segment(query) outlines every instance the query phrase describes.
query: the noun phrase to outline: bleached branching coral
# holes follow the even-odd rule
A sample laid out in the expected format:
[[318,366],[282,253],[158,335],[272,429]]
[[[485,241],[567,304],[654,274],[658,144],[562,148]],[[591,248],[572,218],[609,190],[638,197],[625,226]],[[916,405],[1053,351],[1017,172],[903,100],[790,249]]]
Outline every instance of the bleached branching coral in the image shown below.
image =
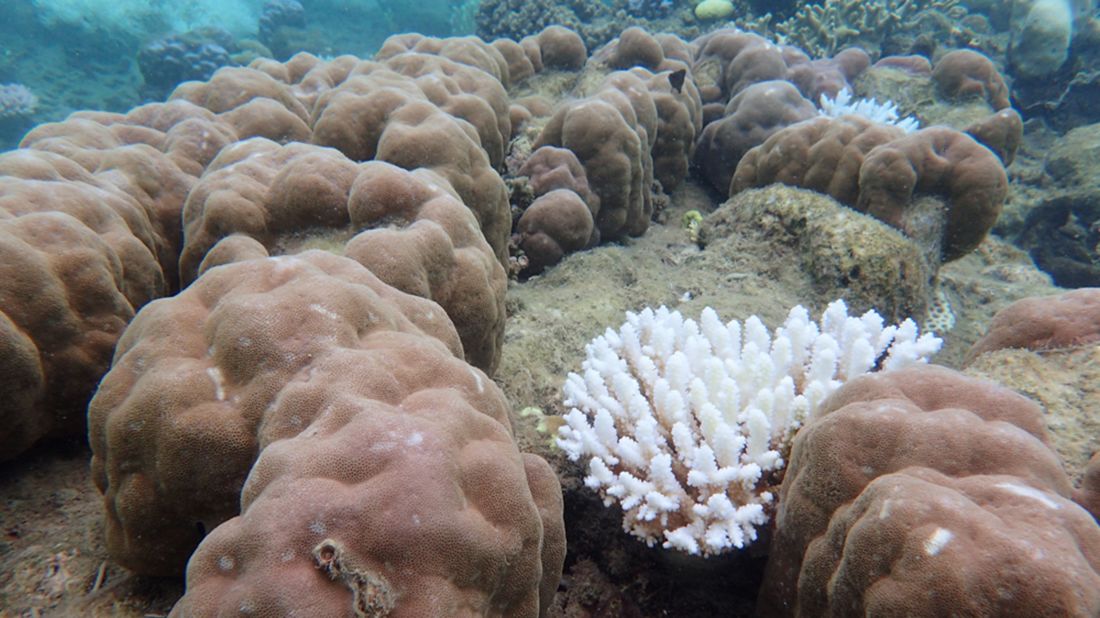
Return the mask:
[[819,103],[819,115],[836,118],[846,115],[856,115],[881,124],[891,125],[900,128],[907,133],[913,132],[920,128],[919,121],[912,116],[900,117],[897,107],[893,102],[888,101],[881,103],[874,99],[853,99],[852,92],[847,88],[843,88],[837,94],[835,98],[830,98],[827,93],[822,94]]
[[587,345],[581,373],[570,373],[563,389],[568,412],[556,443],[574,460],[588,459],[587,486],[600,492],[607,506],[618,501],[624,512],[624,529],[652,545],[656,543],[692,554],[708,556],[747,546],[757,538],[757,529],[767,523],[791,438],[825,398],[849,378],[876,370],[890,370],[925,361],[940,348],[941,340],[930,334],[921,335],[911,319],[888,327],[874,310],[857,317],[849,316],[844,301],[831,302],[817,324],[800,305],[792,309],[783,325],[771,334],[758,317],[723,323],[712,308],[705,308],[698,323],[664,307],[627,314],[627,322],[617,331],[609,329]]

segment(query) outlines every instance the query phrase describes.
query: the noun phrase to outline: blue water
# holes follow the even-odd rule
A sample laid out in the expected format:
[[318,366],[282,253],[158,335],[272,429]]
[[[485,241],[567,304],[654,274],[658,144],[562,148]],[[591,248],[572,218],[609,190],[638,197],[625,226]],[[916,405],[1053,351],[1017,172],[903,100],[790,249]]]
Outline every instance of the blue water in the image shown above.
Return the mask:
[[[323,57],[345,54],[369,56],[389,34],[414,31],[437,36],[473,33],[472,5],[440,0],[419,0],[415,2],[379,2],[372,0],[306,0],[301,3],[304,19],[280,24],[261,33],[264,0],[201,0],[185,2],[149,2],[142,0],[7,0],[0,4],[0,84],[22,84],[35,96],[32,111],[0,119],[0,151],[15,146],[25,130],[37,123],[64,119],[71,112],[84,109],[123,111],[148,100],[162,100],[180,80],[206,78],[217,67],[247,63],[256,56],[269,55],[283,60],[298,51],[308,51]],[[172,71],[171,60],[187,65],[185,70]],[[178,52],[176,59],[166,57],[165,50]]]

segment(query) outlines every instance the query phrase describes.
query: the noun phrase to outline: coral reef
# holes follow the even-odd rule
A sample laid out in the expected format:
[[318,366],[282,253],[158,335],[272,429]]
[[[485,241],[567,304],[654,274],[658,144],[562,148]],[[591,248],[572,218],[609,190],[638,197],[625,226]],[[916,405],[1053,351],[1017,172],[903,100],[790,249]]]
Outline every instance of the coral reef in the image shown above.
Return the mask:
[[1056,73],[1068,58],[1075,14],[1073,0],[1032,0],[1014,3],[1014,12],[1022,13],[1019,19],[1014,19],[1014,25],[1010,56],[1014,70],[1023,78],[1035,78]]
[[958,0],[888,0],[881,2],[865,2],[861,0],[825,0],[818,4],[808,4],[799,9],[794,15],[772,27],[781,43],[797,46],[814,56],[827,57],[847,47],[857,46],[872,50],[879,50],[890,45],[889,40],[917,21],[917,16],[926,11],[933,10],[955,19],[965,16],[966,10]]
[[[178,85],[185,81],[209,79],[217,69],[226,66],[238,66],[250,62],[256,55],[255,50],[249,55],[231,34],[218,28],[206,28],[199,30],[168,35],[149,42],[142,46],[137,55],[138,66],[143,78],[142,92],[147,98],[155,100],[163,99]],[[269,55],[268,50],[260,50],[261,55]]]
[[986,100],[996,112],[1009,106],[1009,93],[1003,78],[990,59],[981,53],[970,50],[956,50],[946,54],[935,63],[932,72],[932,78],[941,93],[950,100],[975,97]]
[[491,373],[498,360],[504,327],[505,271],[477,228],[476,220],[444,178],[424,168],[410,172],[378,160],[356,165],[337,151],[304,144],[279,145],[262,138],[252,138],[222,151],[192,190],[182,213],[185,241],[179,258],[182,282],[188,285],[211,266],[234,259],[236,251],[226,241],[239,244],[243,236],[260,242],[263,255],[291,254],[308,247],[338,248],[338,252],[360,262],[387,283],[406,292],[434,300],[443,307],[459,332],[466,360]]
[[1006,348],[1024,348],[1032,350],[1042,350],[1080,346],[1100,342],[1100,288],[1088,288],[1067,292],[1055,297],[1021,299],[997,313],[986,334],[972,346],[967,356],[971,360],[979,355]]
[[730,184],[736,169],[747,153],[782,129],[813,117],[817,114],[812,102],[801,95],[793,85],[783,80],[757,82],[734,95],[725,107],[723,118],[706,125],[702,133],[695,153],[696,163],[716,190],[730,192]]
[[566,2],[554,2],[518,0],[505,0],[498,2],[479,2],[476,19],[478,36],[488,40],[500,38],[510,38],[517,41],[551,26],[561,26],[580,34],[588,46],[594,47],[609,40],[611,32],[599,33],[592,24],[599,18],[610,17],[610,10],[604,3],[573,0]]
[[39,106],[39,99],[26,85],[16,83],[0,84],[0,149],[4,148],[5,143],[17,141],[24,131],[31,126],[35,114]]
[[259,19],[258,40],[273,51],[278,59],[285,59],[292,55],[290,46],[286,44],[294,39],[293,33],[306,27],[306,16],[304,7],[296,0],[268,0],[264,5]]
[[1028,251],[1039,266],[1051,275],[1057,284],[1066,287],[1100,286],[1100,184],[1097,180],[1096,157],[1100,155],[1100,125],[1094,124],[1073,129],[1049,145],[1042,166],[1042,175],[1038,180],[1047,190],[1026,214],[1017,242]]
[[[132,615],[148,575],[188,575],[143,611],[180,616],[230,612],[421,615],[657,615],[891,613],[1006,611],[994,592],[1011,585],[1022,611],[1037,611],[1043,594],[1058,613],[1096,613],[1098,526],[1079,506],[1095,509],[1098,354],[1092,291],[1002,308],[1015,298],[1054,290],[1025,256],[986,234],[1011,191],[1018,223],[1038,259],[1084,281],[1097,262],[1092,127],[1058,137],[1009,107],[1024,74],[1004,76],[1008,35],[985,36],[1013,17],[991,5],[964,19],[955,0],[775,4],[776,15],[757,18],[738,0],[735,13],[765,29],[781,18],[822,27],[806,50],[724,26],[700,37],[691,6],[649,0],[580,4],[485,2],[485,26],[525,30],[513,39],[392,35],[371,59],[329,55],[333,4],[311,4],[308,29],[299,3],[272,1],[260,34],[283,52],[317,35],[319,55],[236,58],[220,33],[193,46],[177,36],[165,45],[181,64],[238,63],[177,87],[168,101],[121,112],[81,112],[29,132],[18,151],[0,156],[0,374],[5,375],[0,454],[17,477],[41,478],[36,442],[90,440],[93,468],[71,486],[97,485],[107,524],[51,559],[43,579],[33,553],[61,525],[47,509],[29,518],[24,496],[6,493],[0,603],[22,613]],[[1024,393],[1036,402],[942,368],[897,369],[926,359],[941,343],[925,331],[954,327],[941,359]],[[1088,65],[1091,20],[1081,18],[1053,84]],[[628,323],[589,342],[582,369],[557,390],[585,347],[585,324],[615,323],[625,310]],[[34,504],[92,505],[87,495],[44,490]],[[1022,542],[1059,555],[1058,568],[1020,557]],[[64,104],[19,74],[2,76],[34,87],[52,114]],[[416,29],[429,33],[443,13],[430,2],[409,9],[434,16]],[[572,14],[580,31],[535,22]],[[94,563],[91,572],[66,579],[65,565]],[[961,599],[958,567],[977,573]],[[717,314],[761,316],[723,324]],[[901,556],[883,576],[882,555]]]

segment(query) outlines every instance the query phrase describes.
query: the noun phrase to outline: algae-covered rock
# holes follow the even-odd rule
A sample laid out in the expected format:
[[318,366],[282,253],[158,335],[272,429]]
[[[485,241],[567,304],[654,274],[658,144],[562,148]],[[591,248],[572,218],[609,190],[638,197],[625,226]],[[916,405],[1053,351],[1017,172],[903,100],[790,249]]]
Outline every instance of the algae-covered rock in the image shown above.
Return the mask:
[[815,290],[824,295],[840,295],[856,312],[873,308],[889,320],[923,316],[930,294],[930,281],[934,273],[918,246],[894,229],[870,217],[843,206],[832,198],[815,192],[778,185],[738,193],[703,221],[699,240],[711,249],[735,233],[740,236],[749,235],[771,246],[760,251],[775,254],[794,252],[801,268],[811,277]]

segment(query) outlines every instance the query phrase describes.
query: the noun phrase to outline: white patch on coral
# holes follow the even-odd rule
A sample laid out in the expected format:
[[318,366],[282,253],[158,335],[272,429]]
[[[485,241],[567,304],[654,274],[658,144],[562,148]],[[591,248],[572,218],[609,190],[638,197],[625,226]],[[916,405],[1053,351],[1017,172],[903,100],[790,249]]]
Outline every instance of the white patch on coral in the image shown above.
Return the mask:
[[213,383],[215,387],[215,397],[217,401],[225,401],[224,376],[218,367],[213,366],[206,369],[206,373]]
[[887,499],[882,502],[879,513],[878,515],[879,519],[885,519],[889,517],[891,513],[892,500]]
[[1002,482],[994,485],[997,489],[1002,489],[1012,494],[1039,502],[1044,506],[1051,509],[1059,509],[1060,505],[1056,502],[1050,499],[1046,493],[1031,487],[1008,482]]
[[408,446],[415,446],[420,445],[423,441],[424,437],[421,432],[415,432],[406,437],[405,444]]
[[473,377],[475,381],[478,393],[484,393],[485,388],[481,372],[474,367],[470,366],[468,369],[470,373]]
[[913,132],[920,128],[918,120],[912,117],[900,117],[896,105],[889,101],[881,103],[874,99],[853,99],[852,93],[848,88],[844,88],[839,91],[834,99],[823,93],[819,101],[819,114],[826,117],[837,118],[847,115],[856,115],[877,123],[895,126],[907,133]]
[[946,529],[937,527],[930,537],[924,541],[923,546],[925,553],[930,556],[934,556],[941,552],[943,549],[953,537],[953,533]]
[[310,531],[316,534],[321,535],[326,533],[326,527],[324,523],[318,520],[314,520],[314,521],[310,523],[309,528]]
[[223,571],[231,571],[235,565],[235,561],[232,556],[224,555],[218,558],[217,564],[219,569]]
[[309,309],[314,312],[319,314],[331,320],[335,321],[339,319],[339,315],[332,311],[317,303],[313,303],[309,305]]

